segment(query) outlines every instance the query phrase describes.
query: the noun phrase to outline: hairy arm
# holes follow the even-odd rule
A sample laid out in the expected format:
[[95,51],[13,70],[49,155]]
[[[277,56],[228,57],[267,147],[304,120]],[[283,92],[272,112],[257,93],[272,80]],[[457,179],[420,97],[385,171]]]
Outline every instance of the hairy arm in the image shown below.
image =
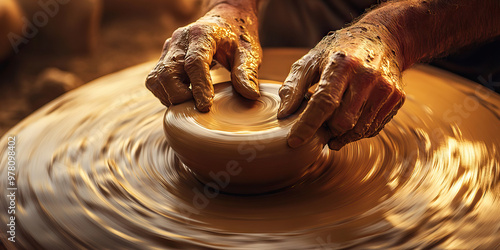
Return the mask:
[[408,68],[414,63],[445,55],[469,44],[481,42],[494,37],[500,35],[500,1],[496,0],[407,0],[386,2],[379,7],[368,13],[353,26],[378,25],[385,27],[388,37],[395,46],[399,64],[402,71]]

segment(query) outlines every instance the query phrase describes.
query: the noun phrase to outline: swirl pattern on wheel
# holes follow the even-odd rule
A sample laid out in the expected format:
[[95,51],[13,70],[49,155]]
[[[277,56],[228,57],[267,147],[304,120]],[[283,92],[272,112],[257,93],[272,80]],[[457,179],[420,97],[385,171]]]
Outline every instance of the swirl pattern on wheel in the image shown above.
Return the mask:
[[[500,98],[493,93],[472,87],[448,75],[435,76],[440,72],[425,67],[409,70],[406,75],[408,98],[406,104],[378,136],[349,144],[338,153],[325,149],[300,182],[284,190],[265,195],[249,196],[228,195],[209,188],[199,182],[185,165],[180,162],[165,138],[162,121],[165,109],[142,85],[142,79],[152,65],[146,64],[98,80],[69,93],[36,112],[6,134],[17,136],[17,183],[16,244],[1,238],[6,247],[30,249],[68,249],[75,248],[116,249],[125,248],[146,249],[161,248],[190,249],[202,247],[217,248],[257,248],[290,249],[339,248],[493,248],[500,244],[500,191],[499,116]],[[453,103],[462,104],[466,113],[453,113]],[[6,176],[6,159],[2,156],[0,174]],[[0,199],[1,210],[6,211],[8,204],[6,199]],[[0,186],[6,187],[6,178],[0,178]],[[0,216],[2,224],[7,224],[6,216]]]

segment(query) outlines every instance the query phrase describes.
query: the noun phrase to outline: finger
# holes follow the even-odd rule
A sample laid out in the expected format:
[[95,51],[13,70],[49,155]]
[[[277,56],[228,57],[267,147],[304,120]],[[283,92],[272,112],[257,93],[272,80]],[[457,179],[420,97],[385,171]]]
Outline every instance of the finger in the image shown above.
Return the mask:
[[162,85],[160,83],[157,77],[149,77],[149,75],[146,81],[146,87],[159,99],[162,104],[168,107],[171,106],[168,96]]
[[147,86],[160,100],[166,106],[183,102],[192,98],[191,93],[187,84],[187,78],[183,67],[186,48],[181,41],[187,39],[187,32],[186,28],[180,28],[174,32],[172,37],[165,42],[160,60],[148,77],[146,81]]
[[350,74],[352,70],[351,64],[344,64],[337,63],[337,60],[334,56],[326,66],[321,77],[317,90],[311,97],[306,108],[300,118],[294,125],[291,130],[288,141],[289,145],[294,148],[301,145],[312,137],[323,123],[328,119],[339,106],[343,95],[346,89]]
[[192,94],[189,88],[189,83],[187,75],[184,68],[187,46],[185,41],[188,41],[189,37],[189,30],[186,26],[175,31],[172,36],[172,40],[170,42],[167,53],[163,59],[164,68],[159,75],[159,79],[167,94],[168,94],[169,100],[172,104],[176,104],[184,102],[192,98]]
[[370,95],[367,101],[363,111],[357,122],[355,126],[348,134],[354,135],[358,135],[363,137],[366,133],[375,119],[376,116],[385,103],[391,95],[394,90],[393,85],[385,80],[381,77],[374,81],[377,82],[371,91]]
[[310,85],[317,81],[319,77],[319,57],[315,51],[311,51],[293,64],[289,73],[284,83],[279,90],[279,95],[281,99],[280,106],[278,112],[278,119],[284,118],[295,112],[301,104],[306,93]]
[[168,96],[169,100],[172,104],[177,104],[182,103],[192,98],[192,94],[189,88],[189,83],[187,75],[184,69],[185,59],[186,50],[182,46],[176,45],[172,45],[170,50],[165,57],[163,61],[164,65],[158,74],[158,78],[166,92]]
[[339,137],[335,137],[334,139],[330,140],[329,145],[330,149],[338,150],[348,143],[353,142],[368,136],[367,133],[370,127],[379,111],[392,93],[394,89],[393,85],[379,77],[380,80],[375,80],[378,82],[372,90],[363,110],[361,115],[358,120],[354,128]]
[[340,140],[337,138],[330,140],[328,143],[329,148],[332,150],[338,151],[345,146],[348,142],[342,141],[344,140]]
[[203,27],[193,26],[190,30],[190,42],[189,47],[186,53],[184,68],[191,83],[193,96],[195,100],[195,104],[197,109],[202,112],[208,112],[213,103],[214,91],[210,74],[210,65],[212,61],[216,46],[215,41],[212,37],[206,35]]
[[327,124],[330,129],[332,136],[337,137],[345,133],[354,127],[363,111],[371,90],[373,87],[373,76],[368,72],[356,72],[356,79],[351,79],[349,86],[344,94],[340,106],[328,121]]
[[396,115],[400,105],[398,104],[392,112],[386,116],[386,117],[378,127],[375,131],[375,132],[370,135],[370,137],[372,137],[378,135],[389,121]]
[[387,100],[377,114],[368,131],[366,134],[367,137],[371,137],[377,135],[381,130],[386,123],[389,122],[403,104],[405,100],[405,95],[403,91],[399,89],[395,89],[391,94]]
[[163,61],[169,50],[172,38],[168,38],[164,43],[163,47],[162,48],[161,56],[160,57],[157,64],[155,66],[151,72],[150,75],[155,72],[159,72],[158,71],[163,64]]
[[233,67],[231,71],[231,79],[235,90],[243,96],[249,99],[255,100],[260,97],[260,93],[258,85],[258,69],[260,65],[261,58],[260,53],[254,51],[250,48],[245,48],[245,46],[240,46],[235,51]]
[[172,38],[168,38],[164,43],[162,50],[162,53],[160,57],[159,62],[163,61],[163,60],[169,49]]
[[[289,73],[284,83],[280,89],[279,94],[281,99],[280,106],[278,110],[278,119],[284,118],[295,112],[298,109],[304,98],[308,90],[309,86],[317,82],[320,78],[322,58],[329,53],[329,49],[335,40],[335,32],[330,32],[312,49],[304,56],[293,64]],[[336,57],[345,57],[345,53],[340,52],[332,54]]]
[[166,92],[162,86],[158,78],[158,76],[159,72],[163,65],[163,60],[165,56],[166,55],[170,44],[171,38],[170,38],[165,41],[159,61],[148,75],[146,79],[146,87],[159,99],[162,104],[166,106],[170,106],[171,104],[168,98],[168,96]]

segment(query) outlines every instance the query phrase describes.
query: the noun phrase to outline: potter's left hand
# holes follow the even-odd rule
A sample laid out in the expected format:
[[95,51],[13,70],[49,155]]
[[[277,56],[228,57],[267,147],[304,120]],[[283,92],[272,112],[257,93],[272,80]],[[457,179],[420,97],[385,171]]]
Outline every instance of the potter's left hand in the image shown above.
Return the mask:
[[277,118],[284,118],[297,110],[306,95],[311,85],[319,81],[318,87],[312,95],[303,113],[289,134],[288,143],[291,147],[298,147],[310,139],[324,123],[330,130],[329,147],[337,151],[348,143],[362,138],[375,136],[396,113],[403,103],[405,98],[402,88],[401,73],[396,60],[397,49],[393,43],[388,43],[384,32],[375,26],[368,26],[359,25],[332,32],[307,54],[292,65],[292,69],[280,90],[281,103]]
[[155,67],[148,76],[146,82],[147,88],[166,106],[182,103],[194,97],[197,110],[207,113],[212,105],[214,96],[214,89],[209,70],[215,60],[231,72],[231,80],[236,91],[246,98],[256,100],[260,95],[258,84],[258,68],[261,62],[262,52],[258,36],[258,23],[256,13],[256,1],[213,1],[216,3],[211,10],[198,20],[184,27],[177,29],[173,34],[171,38],[166,41],[160,59]]

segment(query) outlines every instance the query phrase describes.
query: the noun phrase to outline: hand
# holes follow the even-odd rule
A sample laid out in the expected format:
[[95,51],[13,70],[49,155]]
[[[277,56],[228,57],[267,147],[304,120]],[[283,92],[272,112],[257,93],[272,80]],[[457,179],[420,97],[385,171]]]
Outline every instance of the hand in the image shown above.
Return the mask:
[[405,95],[402,89],[401,74],[397,61],[398,52],[394,43],[389,42],[388,35],[384,36],[377,26],[365,25],[359,25],[332,32],[307,54],[293,64],[291,70],[280,91],[281,103],[278,113],[278,118],[284,118],[297,110],[311,85],[319,81],[317,88],[311,97],[303,113],[297,122],[292,128],[288,138],[288,144],[292,147],[298,147],[313,136],[324,123],[330,130],[329,148],[338,150],[348,143],[362,138],[376,136],[387,122],[391,120],[404,101]]
[[209,71],[214,59],[231,71],[231,81],[236,91],[248,99],[256,99],[260,96],[257,71],[261,63],[262,51],[259,43],[257,18],[254,12],[226,4],[218,4],[204,16],[190,25],[177,29],[165,43],[160,60],[147,78],[146,86],[164,105],[168,106],[184,102],[194,97],[195,103],[198,110],[204,112],[209,111],[213,101],[214,91]]

